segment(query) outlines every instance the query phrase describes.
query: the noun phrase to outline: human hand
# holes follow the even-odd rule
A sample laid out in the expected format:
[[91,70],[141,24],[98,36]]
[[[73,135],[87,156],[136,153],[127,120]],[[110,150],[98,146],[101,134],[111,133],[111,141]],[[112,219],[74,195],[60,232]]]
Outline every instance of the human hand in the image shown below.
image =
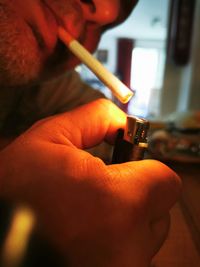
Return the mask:
[[93,146],[104,140],[113,142],[117,129],[124,126],[126,115],[108,100],[98,100],[70,112],[42,120],[37,123],[3,150],[0,154],[0,160],[2,167],[1,172],[3,179],[1,183],[1,194],[4,198],[28,204],[32,207],[37,216],[39,227],[49,239],[67,258],[71,267],[100,267],[137,266],[144,267],[148,266],[153,256],[161,246],[167,234],[169,226],[169,210],[177,199],[180,189],[180,180],[169,168],[159,162],[151,160],[146,160],[106,166],[101,160],[82,150]]

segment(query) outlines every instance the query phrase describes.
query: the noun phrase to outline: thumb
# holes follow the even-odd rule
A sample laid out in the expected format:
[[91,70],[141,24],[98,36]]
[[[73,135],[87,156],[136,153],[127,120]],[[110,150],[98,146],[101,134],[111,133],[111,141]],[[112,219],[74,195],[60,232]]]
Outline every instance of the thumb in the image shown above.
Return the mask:
[[[112,143],[116,134],[117,130],[125,125],[126,117],[125,113],[123,112],[115,105],[111,101],[104,99],[99,99],[82,106],[75,109],[69,112],[64,113],[48,119],[45,124],[45,128],[49,134],[51,128],[51,135],[55,137],[57,134],[57,142],[65,142],[61,137],[67,138],[70,142],[78,148],[83,149],[89,148],[94,146],[100,143],[104,140]],[[42,126],[39,123],[38,126]]]

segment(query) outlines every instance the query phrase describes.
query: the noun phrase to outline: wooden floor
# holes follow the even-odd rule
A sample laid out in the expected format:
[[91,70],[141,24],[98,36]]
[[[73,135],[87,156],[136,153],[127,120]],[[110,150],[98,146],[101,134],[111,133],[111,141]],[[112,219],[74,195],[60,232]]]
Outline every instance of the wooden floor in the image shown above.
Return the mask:
[[179,203],[172,209],[171,216],[171,227],[167,241],[165,243],[159,252],[153,260],[152,267],[200,267],[200,256],[198,252],[197,248],[193,239],[193,236],[184,216],[181,208]]
[[155,257],[152,264],[152,267],[200,267],[200,166],[179,166],[175,168],[181,177],[183,181],[183,190],[181,198],[179,203],[175,205],[171,212],[171,227],[168,238],[163,246],[159,252]]

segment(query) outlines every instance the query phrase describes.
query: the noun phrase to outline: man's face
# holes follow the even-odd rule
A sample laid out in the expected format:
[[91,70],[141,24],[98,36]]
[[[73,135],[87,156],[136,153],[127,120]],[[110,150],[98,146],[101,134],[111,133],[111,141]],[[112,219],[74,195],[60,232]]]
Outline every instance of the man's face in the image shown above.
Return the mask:
[[95,50],[102,31],[108,25],[112,25],[125,19],[137,0],[25,0],[0,0],[0,86],[16,86],[28,84],[47,77],[47,76],[59,73],[60,71],[73,68],[78,63],[74,57],[62,43],[59,39],[57,33],[58,24],[64,26],[67,31],[91,51]]

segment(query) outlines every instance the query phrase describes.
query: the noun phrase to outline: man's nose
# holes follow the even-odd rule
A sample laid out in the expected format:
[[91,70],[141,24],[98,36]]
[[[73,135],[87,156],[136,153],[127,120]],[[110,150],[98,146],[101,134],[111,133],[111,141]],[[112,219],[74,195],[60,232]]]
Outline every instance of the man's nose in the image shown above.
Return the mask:
[[84,14],[86,20],[89,21],[102,25],[110,24],[116,20],[119,14],[120,10],[120,0],[79,0],[82,6]]

